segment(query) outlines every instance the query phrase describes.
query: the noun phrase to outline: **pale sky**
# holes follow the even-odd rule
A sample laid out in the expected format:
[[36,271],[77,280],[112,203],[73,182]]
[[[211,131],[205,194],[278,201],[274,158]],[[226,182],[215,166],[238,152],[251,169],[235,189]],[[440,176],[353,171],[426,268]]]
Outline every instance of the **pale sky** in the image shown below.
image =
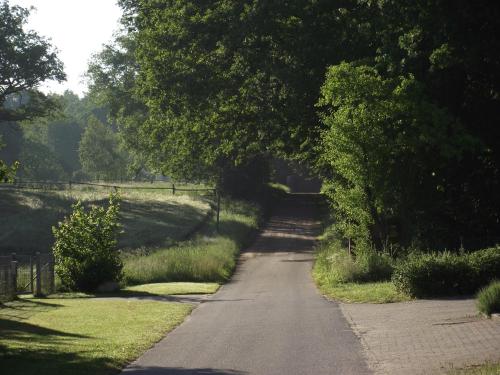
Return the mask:
[[33,6],[38,9],[31,11],[27,28],[35,31],[40,35],[51,39],[51,44],[59,50],[58,57],[64,64],[64,70],[67,76],[67,81],[60,84],[52,82],[41,87],[42,91],[49,92],[63,93],[67,88],[81,96],[87,89],[82,76],[86,71],[89,60],[93,54],[99,52],[103,44],[112,41],[113,33],[119,29],[118,21],[122,11],[116,4],[116,0],[9,0],[10,5],[19,5],[26,8]]

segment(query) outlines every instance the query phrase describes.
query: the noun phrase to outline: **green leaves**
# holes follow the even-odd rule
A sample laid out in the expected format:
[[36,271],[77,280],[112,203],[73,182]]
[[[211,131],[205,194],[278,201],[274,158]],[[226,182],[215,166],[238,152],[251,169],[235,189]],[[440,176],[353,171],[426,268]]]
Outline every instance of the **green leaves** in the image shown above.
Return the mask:
[[[17,121],[47,114],[54,106],[54,102],[48,97],[36,91],[39,84],[46,80],[55,80],[60,82],[65,80],[62,62],[57,58],[56,51],[48,41],[33,31],[26,31],[24,27],[29,15],[29,10],[16,6],[11,7],[7,1],[1,1],[0,6],[0,122],[7,121]],[[12,108],[4,106],[7,99],[14,96],[20,104]],[[27,99],[19,94],[29,92]]]
[[77,202],[73,207],[73,213],[57,226],[52,228],[55,239],[53,250],[56,264],[55,269],[62,282],[63,286],[71,290],[87,291],[93,291],[104,282],[119,281],[123,266],[117,248],[117,237],[120,226],[118,221],[119,207],[119,195],[111,194],[108,208],[100,207],[93,207],[86,212],[81,202]]

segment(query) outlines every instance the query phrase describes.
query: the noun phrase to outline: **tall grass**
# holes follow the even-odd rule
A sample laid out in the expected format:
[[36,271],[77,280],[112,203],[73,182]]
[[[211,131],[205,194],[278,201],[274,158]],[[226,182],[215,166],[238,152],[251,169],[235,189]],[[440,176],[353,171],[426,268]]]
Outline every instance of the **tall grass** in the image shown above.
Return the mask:
[[236,259],[240,249],[247,244],[252,234],[258,228],[259,210],[255,205],[239,201],[224,200],[220,216],[220,233],[215,233],[213,229],[215,225],[213,218],[206,228],[196,239],[166,248],[156,250],[148,254],[129,255],[124,257],[124,283],[132,285],[158,282],[179,281],[200,281],[223,282],[230,277],[236,264]]
[[500,281],[493,281],[491,284],[481,290],[480,291],[477,296],[477,306],[479,311],[486,315],[490,316],[495,313],[500,313]]

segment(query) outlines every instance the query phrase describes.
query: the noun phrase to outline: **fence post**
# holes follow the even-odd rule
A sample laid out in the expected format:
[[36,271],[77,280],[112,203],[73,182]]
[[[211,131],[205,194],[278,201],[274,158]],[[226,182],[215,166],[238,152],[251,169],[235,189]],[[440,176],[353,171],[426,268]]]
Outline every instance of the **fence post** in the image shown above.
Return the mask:
[[53,255],[52,254],[49,258],[49,285],[49,294],[51,294],[55,293],[55,260]]
[[34,278],[33,261],[33,257],[34,256],[30,255],[30,284],[31,294],[34,294]]
[[42,269],[41,261],[41,257],[39,252],[37,252],[36,255],[36,279],[35,292],[34,296],[37,297],[42,296],[41,274],[41,267]]
[[348,252],[350,256],[351,254],[351,239],[349,236],[348,241]]
[[176,192],[175,184],[172,184],[172,192],[174,196]]
[[220,193],[217,189],[215,190],[216,194],[217,203],[216,212],[216,227],[217,233],[219,233],[220,215]]
[[11,279],[10,281],[12,285],[11,292],[11,298],[15,298],[15,297],[17,294],[17,261],[13,260],[12,260],[10,265],[11,267]]

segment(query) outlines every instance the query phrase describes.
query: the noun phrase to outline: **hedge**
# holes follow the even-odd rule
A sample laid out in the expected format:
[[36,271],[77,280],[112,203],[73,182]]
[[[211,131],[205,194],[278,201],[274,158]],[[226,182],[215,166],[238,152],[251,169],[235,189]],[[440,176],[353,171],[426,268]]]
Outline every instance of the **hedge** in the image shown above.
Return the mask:
[[395,268],[392,278],[394,284],[399,291],[415,297],[425,297],[473,294],[493,280],[500,279],[500,248],[489,248],[472,253],[459,255],[446,252],[442,253],[416,254],[410,255],[407,260],[398,264]]

